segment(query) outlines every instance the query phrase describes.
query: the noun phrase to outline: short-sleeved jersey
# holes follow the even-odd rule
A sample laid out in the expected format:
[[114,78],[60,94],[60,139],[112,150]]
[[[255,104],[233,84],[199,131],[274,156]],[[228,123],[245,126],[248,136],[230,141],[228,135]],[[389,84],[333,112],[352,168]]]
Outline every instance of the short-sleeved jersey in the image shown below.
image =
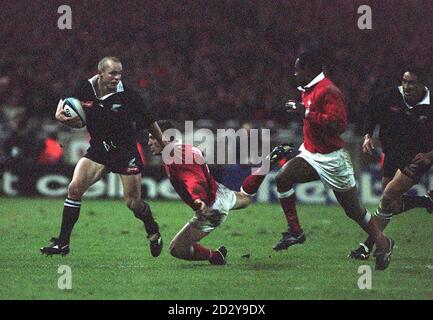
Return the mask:
[[[208,207],[215,201],[218,186],[216,182],[210,173],[207,165],[204,161],[202,152],[197,148],[190,145],[178,144],[175,147],[174,157],[172,163],[164,163],[164,167],[172,185],[175,190],[184,202],[194,210],[196,210],[198,205],[194,204],[195,200],[199,199],[205,202]],[[188,159],[193,161],[188,164]]]
[[135,148],[136,142],[136,130],[148,127],[151,123],[155,121],[144,101],[138,93],[127,87],[120,81],[115,92],[98,98],[94,87],[96,84],[97,75],[92,78],[80,81],[73,92],[67,96],[72,96],[80,100],[85,111],[87,119],[87,128],[90,135],[90,146],[97,149],[108,148],[120,150],[124,149]]
[[373,97],[370,101],[365,121],[364,133],[372,135],[376,126],[379,125],[379,136],[383,151],[388,155],[406,155],[406,158],[412,158],[418,153],[423,153],[433,150],[433,107],[430,101],[430,93],[427,87],[424,98],[416,106],[410,106],[404,101],[402,87],[395,87]]
[[[342,148],[344,143],[340,136],[347,128],[347,114],[346,107],[343,95],[333,82],[328,79],[321,74],[306,87],[302,93],[302,101],[306,109],[306,115],[304,119],[304,125],[303,129],[304,137],[304,145],[307,150],[313,153],[318,153],[327,154]],[[335,123],[338,129],[331,128],[329,125],[331,122]]]

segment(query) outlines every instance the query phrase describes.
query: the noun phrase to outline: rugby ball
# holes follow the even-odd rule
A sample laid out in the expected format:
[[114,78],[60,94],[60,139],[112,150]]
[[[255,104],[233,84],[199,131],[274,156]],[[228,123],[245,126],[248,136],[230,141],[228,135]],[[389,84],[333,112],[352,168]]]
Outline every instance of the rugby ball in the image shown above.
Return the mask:
[[73,117],[77,116],[80,118],[81,122],[81,127],[84,127],[86,124],[86,115],[81,103],[80,100],[77,99],[73,97],[69,97],[64,100],[63,104],[63,108],[64,114],[68,117]]

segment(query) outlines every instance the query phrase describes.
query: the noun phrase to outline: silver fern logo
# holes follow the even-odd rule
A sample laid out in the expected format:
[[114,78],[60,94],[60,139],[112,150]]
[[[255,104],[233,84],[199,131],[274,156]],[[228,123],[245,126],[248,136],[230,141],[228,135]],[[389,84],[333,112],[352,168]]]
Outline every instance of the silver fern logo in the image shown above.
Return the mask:
[[122,106],[121,104],[113,104],[111,110],[115,112],[118,112],[119,110]]

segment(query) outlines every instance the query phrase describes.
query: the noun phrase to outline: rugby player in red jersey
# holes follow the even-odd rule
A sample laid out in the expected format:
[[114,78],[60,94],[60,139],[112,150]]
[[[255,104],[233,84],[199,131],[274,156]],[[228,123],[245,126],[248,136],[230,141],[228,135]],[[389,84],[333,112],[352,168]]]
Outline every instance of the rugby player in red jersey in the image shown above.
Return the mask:
[[291,245],[303,243],[306,237],[300,225],[296,210],[296,199],[293,187],[296,183],[303,183],[317,180],[321,180],[326,188],[333,190],[337,200],[345,211],[346,215],[358,223],[362,229],[375,240],[377,247],[375,254],[376,258],[376,270],[385,270],[389,264],[394,244],[392,239],[386,238],[369,212],[361,206],[358,198],[353,168],[350,157],[344,147],[344,142],[340,136],[347,129],[347,112],[343,95],[333,82],[326,78],[322,70],[321,56],[314,52],[304,52],[297,59],[295,63],[295,76],[302,92],[302,102],[290,100],[286,105],[289,112],[298,113],[303,119],[304,142],[299,149],[301,153],[286,163],[276,178],[278,196],[289,226],[288,231],[283,233],[282,239],[274,246],[275,251],[286,249]]
[[[265,178],[265,174],[254,174],[247,177],[243,182],[240,193],[229,189],[215,180],[210,173],[201,151],[193,146],[174,142],[174,156],[171,162],[164,163],[165,170],[175,190],[183,201],[195,211],[193,218],[180,230],[171,242],[169,248],[171,255],[177,258],[194,261],[206,260],[215,265],[222,265],[226,264],[227,249],[223,246],[215,250],[202,246],[199,242],[223,222],[226,218],[229,211],[247,207]],[[295,152],[294,148],[288,145],[280,145],[275,148],[268,157],[272,164],[284,157],[288,157]],[[161,155],[163,149],[158,141],[150,134],[148,143],[153,155]],[[163,132],[168,129],[172,129],[173,125],[167,121],[157,121]],[[192,159],[191,164],[184,160],[188,158]]]

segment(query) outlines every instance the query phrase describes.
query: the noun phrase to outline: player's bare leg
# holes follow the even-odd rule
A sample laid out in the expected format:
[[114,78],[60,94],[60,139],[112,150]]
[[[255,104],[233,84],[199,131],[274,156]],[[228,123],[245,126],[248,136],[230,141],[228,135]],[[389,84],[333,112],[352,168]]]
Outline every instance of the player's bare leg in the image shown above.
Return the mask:
[[354,187],[346,191],[340,192],[334,192],[339,203],[345,211],[346,215],[358,223],[364,231],[366,231],[370,237],[374,239],[377,246],[376,259],[376,269],[381,270],[386,269],[389,264],[394,244],[393,240],[385,237],[382,231],[381,231],[377,222],[366,209],[361,207],[358,199],[356,187]]
[[236,198],[236,202],[232,210],[236,210],[243,209],[249,206],[252,202],[252,200],[253,196],[245,194],[246,193],[240,192],[235,192]]
[[273,248],[277,251],[285,249],[292,245],[303,243],[305,240],[305,236],[298,219],[296,208],[296,196],[292,186],[297,183],[303,183],[321,179],[320,178],[312,166],[302,158],[296,157],[286,163],[280,171],[276,178],[278,196],[288,224],[288,231],[282,233],[283,237]]
[[124,196],[127,206],[134,214],[137,218],[143,222],[150,242],[150,250],[153,257],[158,257],[162,251],[163,243],[158,224],[155,222],[149,205],[141,199],[141,174],[134,175],[120,175],[124,191]]
[[175,257],[181,259],[193,261],[199,261],[208,260],[211,264],[220,265],[226,264],[227,249],[223,246],[215,250],[202,246],[198,242],[211,233],[201,230],[189,222],[188,222],[176,235],[171,242],[169,248],[170,254]]
[[88,189],[92,185],[101,178],[105,171],[105,167],[102,165],[87,158],[81,158],[75,167],[72,180],[68,187],[68,194],[65,200],[60,234],[58,238],[53,237],[51,240],[51,244],[45,247],[41,248],[41,252],[48,255],[56,254],[60,254],[64,255],[69,253],[69,246],[70,238],[73,228],[79,217],[82,196]]
[[203,254],[202,258],[197,256],[196,259],[193,259],[193,250],[192,245],[198,242],[209,234],[209,232],[205,232],[193,226],[189,223],[186,223],[183,227],[175,236],[171,242],[169,248],[170,254],[177,258],[188,260],[208,260],[207,256]]
[[[258,168],[254,173],[246,177],[243,182],[241,188],[240,192],[235,192],[236,196],[236,202],[232,210],[236,210],[245,208],[250,205],[260,186],[269,172],[265,166],[261,166],[263,167]],[[295,156],[299,153],[292,145],[284,143],[286,144],[281,144],[275,147],[269,155],[267,156],[265,161],[270,161],[270,165],[277,166],[275,165],[280,165],[279,161],[284,163]]]
[[414,184],[413,180],[405,175],[399,170],[398,170],[396,174],[392,180],[388,183],[382,195],[378,211],[377,218],[381,230],[384,230],[389,222],[393,214],[399,213],[403,211],[403,203],[402,198],[403,194],[407,192]]
[[355,187],[343,192],[339,192],[333,191],[339,203],[345,211],[346,215],[355,221],[360,225],[363,230],[376,239],[380,244],[382,248],[387,246],[386,239],[383,234],[379,228],[377,223],[372,217],[370,213],[364,208],[362,208],[358,200],[357,191]]
[[[392,216],[411,209],[417,206],[410,207],[411,203],[404,204],[404,194],[414,185],[414,181],[405,175],[399,170],[398,170],[392,179],[387,178],[383,178],[382,181],[384,189],[379,206],[379,207],[375,213],[374,217],[378,224],[379,228],[383,231],[391,220]],[[361,243],[359,248],[350,252],[348,256],[355,259],[364,260],[368,259],[375,243],[374,238],[369,236],[363,243]],[[414,201],[411,199],[419,197],[411,197],[407,196],[405,200],[408,201]],[[430,199],[419,196],[425,200],[428,204]]]
[[382,188],[382,192],[383,192],[388,184],[392,181],[393,177],[382,177],[381,182]]

